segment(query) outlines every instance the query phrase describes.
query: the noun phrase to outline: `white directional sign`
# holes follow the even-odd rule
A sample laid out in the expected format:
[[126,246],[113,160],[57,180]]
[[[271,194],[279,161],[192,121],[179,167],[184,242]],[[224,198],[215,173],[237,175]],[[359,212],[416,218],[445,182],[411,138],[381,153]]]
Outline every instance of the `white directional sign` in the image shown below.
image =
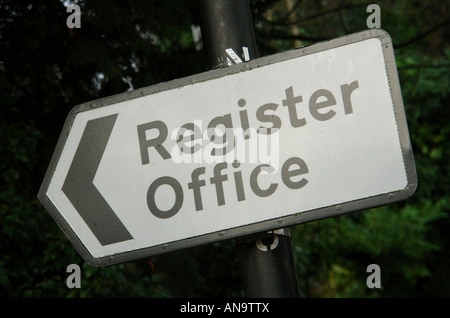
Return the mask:
[[384,31],[373,29],[330,41],[118,95],[77,106],[69,115],[39,194],[40,199],[86,261],[97,266],[108,265],[187,247],[288,226],[390,203],[407,198],[415,191],[417,180],[396,68],[391,39]]

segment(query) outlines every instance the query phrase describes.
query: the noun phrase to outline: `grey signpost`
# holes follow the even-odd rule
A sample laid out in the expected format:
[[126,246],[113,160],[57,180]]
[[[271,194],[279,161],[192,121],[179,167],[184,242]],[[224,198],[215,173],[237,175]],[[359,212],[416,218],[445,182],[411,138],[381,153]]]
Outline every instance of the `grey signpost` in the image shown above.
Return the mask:
[[[291,226],[393,203],[410,197],[418,185],[391,38],[384,30],[371,29],[306,47],[256,59],[256,46],[247,40],[243,45],[238,38],[237,47],[227,47],[220,61],[226,67],[78,105],[69,114],[38,194],[39,199],[83,258],[93,266],[106,266],[221,240],[238,238],[238,247],[244,260],[244,278],[251,288],[245,292],[250,296],[296,296],[296,284],[287,285],[280,282],[294,274],[289,268],[282,279],[257,281],[254,268],[264,263],[264,274],[271,265],[264,260],[249,255],[270,255],[271,264],[290,264],[291,251],[287,229]],[[219,133],[222,127],[231,128],[232,136]],[[244,237],[250,238],[245,250]],[[271,258],[279,252],[280,260]]]

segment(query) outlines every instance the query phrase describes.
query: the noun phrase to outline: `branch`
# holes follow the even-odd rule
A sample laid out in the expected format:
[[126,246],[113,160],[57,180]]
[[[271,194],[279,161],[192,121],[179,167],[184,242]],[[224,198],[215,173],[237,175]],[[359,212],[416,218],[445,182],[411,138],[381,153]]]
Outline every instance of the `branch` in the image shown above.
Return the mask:
[[300,5],[302,1],[303,0],[297,0],[297,1],[292,7],[290,11],[291,12],[288,12],[282,20],[282,23],[288,23],[290,20],[291,15],[295,12]]
[[297,25],[306,21],[314,19],[331,14],[336,13],[343,10],[350,9],[354,9],[358,8],[365,7],[365,5],[344,5],[346,4],[330,9],[321,11],[302,18],[301,17],[297,20],[287,21],[283,20],[279,21],[272,21],[262,17],[258,19],[264,22],[273,25],[278,26],[282,26]]
[[430,65],[422,64],[418,64],[416,65],[412,65],[398,66],[397,69],[400,70],[412,69],[431,68],[446,68],[450,67],[450,64],[428,64]]
[[298,40],[305,41],[318,42],[330,40],[332,38],[324,37],[311,37],[302,35],[282,34],[278,34],[272,33],[267,37],[272,38],[278,39],[293,40]]
[[438,30],[444,26],[450,23],[450,19],[447,20],[431,28],[425,32],[417,36],[412,38],[405,42],[395,45],[393,46],[396,48],[402,48],[407,46],[411,44],[424,38],[430,34]]

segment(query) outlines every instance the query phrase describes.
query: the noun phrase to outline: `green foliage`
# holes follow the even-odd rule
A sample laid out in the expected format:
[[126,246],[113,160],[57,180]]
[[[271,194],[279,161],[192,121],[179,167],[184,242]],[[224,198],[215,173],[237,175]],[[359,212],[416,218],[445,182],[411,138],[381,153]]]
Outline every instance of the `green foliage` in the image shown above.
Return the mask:
[[[66,26],[67,13],[62,1],[2,0],[0,6],[0,297],[244,297],[235,246],[232,240],[156,256],[147,259],[104,268],[95,268],[84,263],[62,232],[37,200],[36,195],[66,116],[73,106],[98,98],[205,71],[203,53],[195,50],[190,27],[197,19],[194,2],[189,0],[165,1],[154,0],[124,1],[79,1],[82,13],[82,28],[69,30]],[[388,31],[393,39],[400,80],[419,180],[419,186],[414,196],[405,202],[302,225],[292,228],[294,252],[302,297],[397,297],[450,296],[450,239],[448,235],[450,192],[450,138],[450,107],[450,49],[448,44],[449,4],[445,1],[391,1],[376,1],[381,7],[381,27]],[[366,29],[367,5],[375,2],[362,0],[290,1],[272,0],[259,0],[251,2],[260,55],[267,55]],[[366,285],[368,264],[379,264],[381,269],[382,288],[370,290]],[[66,285],[68,264],[79,264],[81,268],[81,289],[69,289]]]
[[[448,204],[448,200],[442,200],[434,204],[428,202],[423,205],[390,206],[373,209],[362,213],[333,218],[296,227],[293,232],[293,236],[296,243],[295,253],[301,289],[309,297],[369,297],[376,296],[388,297],[415,296],[410,292],[415,290],[418,278],[431,277],[432,273],[429,264],[422,261],[432,252],[442,252],[442,242],[428,238],[432,223],[447,215],[442,211]],[[366,287],[366,279],[368,275],[365,271],[368,265],[373,263],[381,266],[382,276],[382,289],[372,291]]]

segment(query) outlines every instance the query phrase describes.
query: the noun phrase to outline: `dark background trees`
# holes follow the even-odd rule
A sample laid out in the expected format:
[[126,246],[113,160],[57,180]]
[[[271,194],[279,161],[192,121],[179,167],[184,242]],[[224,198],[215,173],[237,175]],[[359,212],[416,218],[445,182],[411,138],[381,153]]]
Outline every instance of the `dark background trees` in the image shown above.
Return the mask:
[[[44,1],[0,0],[0,296],[10,297],[243,297],[239,266],[233,241],[225,241],[104,268],[95,268],[85,264],[38,201],[36,195],[68,112],[75,105],[95,99],[205,71],[205,59],[202,51],[196,51],[190,26],[198,23],[195,2],[186,0],[168,1],[78,1],[82,13],[80,30],[66,27],[68,1],[48,0]],[[449,243],[450,165],[449,160],[450,142],[449,77],[450,55],[449,43],[450,5],[446,1],[278,0],[250,1],[260,56],[267,55],[366,29],[367,5],[377,3],[381,9],[381,26],[392,36],[420,185],[414,196],[405,202],[292,228],[294,251],[302,297],[445,297],[450,295],[450,254]],[[382,272],[382,289],[371,290],[366,287],[366,266],[372,263],[380,264]],[[81,264],[82,289],[67,289],[66,266],[73,263]]]

